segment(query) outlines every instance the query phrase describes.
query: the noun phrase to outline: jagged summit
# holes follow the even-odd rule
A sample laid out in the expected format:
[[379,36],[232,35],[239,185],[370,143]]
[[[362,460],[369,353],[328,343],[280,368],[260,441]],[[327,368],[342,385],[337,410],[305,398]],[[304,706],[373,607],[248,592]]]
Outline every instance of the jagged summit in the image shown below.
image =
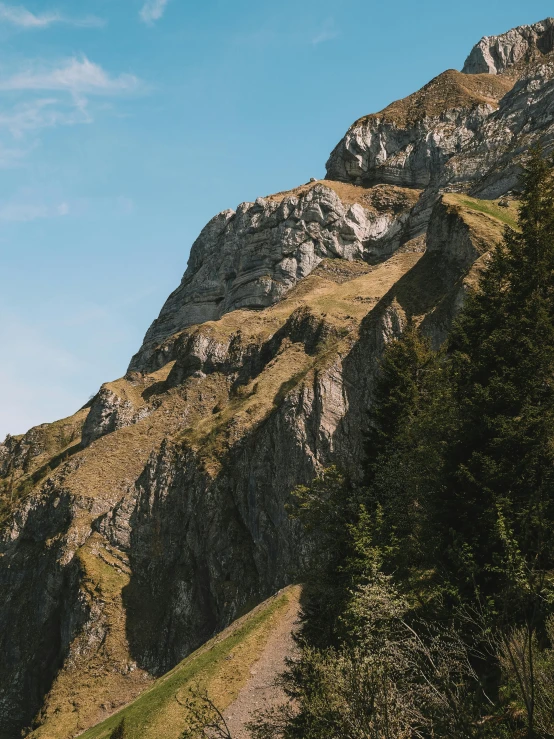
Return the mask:
[[[386,107],[381,112],[364,116],[353,123],[328,158],[326,180],[312,182],[287,192],[262,198],[216,215],[206,226],[192,247],[188,267],[178,288],[170,296],[146,335],[142,346],[131,362],[129,370],[151,370],[156,347],[174,334],[190,326],[217,319],[235,309],[262,309],[280,300],[325,258],[360,259],[375,263],[426,230],[433,204],[441,191],[453,189],[488,198],[497,198],[517,186],[521,158],[532,144],[540,140],[546,148],[554,138],[552,107],[554,103],[553,60],[549,55],[554,47],[554,19],[547,19],[531,26],[523,26],[496,37],[485,37],[474,47],[462,72],[451,69],[440,74],[415,93]],[[377,208],[379,187],[397,187]],[[549,63],[540,65],[526,64],[540,58]]]
[[500,75],[521,62],[530,62],[538,59],[554,50],[554,18],[550,17],[532,25],[524,25],[497,36],[486,36],[473,48],[466,61],[462,71],[467,74],[476,74],[485,73],[493,75]]
[[481,197],[494,198],[517,187],[520,164],[530,146],[540,141],[547,151],[554,142],[553,108],[554,98],[554,19],[550,18],[533,25],[520,27],[498,36],[482,38],[470,54],[462,72],[449,70],[435,78],[416,93],[392,104],[379,113],[363,116],[352,125],[330,155],[327,165],[327,178],[365,186],[383,183],[428,189],[422,199],[428,204],[439,190],[455,188]]

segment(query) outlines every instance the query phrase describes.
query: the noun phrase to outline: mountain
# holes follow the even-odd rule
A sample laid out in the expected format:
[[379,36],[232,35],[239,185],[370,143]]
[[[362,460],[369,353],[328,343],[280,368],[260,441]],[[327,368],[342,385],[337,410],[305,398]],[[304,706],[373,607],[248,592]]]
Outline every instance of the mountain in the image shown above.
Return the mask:
[[383,348],[413,316],[436,345],[440,345],[489,251],[516,220],[518,174],[530,145],[540,142],[548,152],[554,145],[554,18],[479,41],[460,72],[450,69],[412,95],[354,123],[331,153],[325,178],[216,214],[194,243],[184,278],[162,308],[123,378],[103,385],[93,399],[72,417],[35,428],[0,445],[0,645],[0,738],[66,739],[80,734],[144,693],[159,695],[156,681],[244,613],[299,578],[310,557],[310,544],[284,510],[291,490],[333,462],[359,476],[368,411],[372,403],[375,375]]

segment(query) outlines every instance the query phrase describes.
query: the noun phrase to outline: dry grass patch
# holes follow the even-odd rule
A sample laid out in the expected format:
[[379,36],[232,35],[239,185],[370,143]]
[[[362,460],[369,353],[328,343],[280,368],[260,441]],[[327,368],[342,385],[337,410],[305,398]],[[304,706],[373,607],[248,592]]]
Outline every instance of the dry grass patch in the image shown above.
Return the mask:
[[[295,388],[313,379],[313,373],[324,368],[348,350],[357,338],[360,322],[401,277],[415,265],[421,257],[421,253],[402,253],[394,256],[385,263],[363,271],[360,276],[338,283],[320,274],[313,273],[292,290],[285,300],[254,315],[256,325],[262,315],[271,324],[278,316],[280,327],[295,309],[308,305],[311,315],[325,323],[329,330],[327,339],[318,346],[315,355],[308,355],[303,344],[284,341],[278,354],[267,364],[259,375],[240,388],[238,393],[214,415],[205,417],[194,426],[183,431],[179,438],[196,451],[209,475],[217,475],[226,452],[256,426],[265,420]],[[238,318],[230,312],[217,323],[233,322]]]
[[436,77],[415,93],[390,105],[378,113],[368,115],[359,119],[352,125],[350,130],[367,122],[378,119],[395,124],[400,127],[409,127],[427,117],[436,117],[451,109],[469,108],[485,104],[497,107],[499,100],[513,88],[515,80],[506,76],[483,74],[466,74],[450,69]]
[[448,208],[454,210],[457,214],[471,229],[472,241],[480,253],[486,252],[502,241],[506,227],[517,229],[517,223],[519,202],[515,201],[508,201],[507,207],[500,206],[498,200],[482,200],[470,197],[466,195],[449,193],[443,196],[443,201]]

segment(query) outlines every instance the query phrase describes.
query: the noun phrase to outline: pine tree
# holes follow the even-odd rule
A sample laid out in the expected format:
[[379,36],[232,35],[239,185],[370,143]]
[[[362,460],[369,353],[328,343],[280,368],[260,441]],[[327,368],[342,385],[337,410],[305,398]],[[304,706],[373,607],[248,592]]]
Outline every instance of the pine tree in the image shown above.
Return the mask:
[[431,551],[430,543],[433,533],[427,526],[429,494],[437,485],[437,476],[441,471],[442,450],[449,421],[450,407],[449,390],[444,356],[431,350],[430,342],[410,320],[401,336],[389,344],[383,355],[367,447],[366,477],[368,488],[366,506],[371,518],[371,533],[362,530],[367,517],[361,516],[358,528],[352,530],[358,544],[370,538],[374,545],[380,546],[388,570],[406,575],[406,570],[423,565],[422,559]]
[[502,244],[494,250],[477,292],[470,297],[450,339],[449,348],[453,355],[453,383],[460,424],[448,450],[446,485],[439,495],[435,521],[444,533],[442,544],[448,576],[464,597],[475,597],[494,603],[498,620],[513,623],[517,617],[539,621],[545,594],[545,571],[554,565],[554,374],[554,176],[550,165],[536,149],[524,174],[518,231],[507,230]]
[[404,432],[412,419],[418,414],[425,402],[423,391],[430,364],[434,357],[429,340],[421,335],[413,320],[409,320],[403,333],[388,344],[383,355],[377,380],[374,402],[366,445],[366,477],[370,483],[374,472],[374,466],[379,456],[387,452],[396,442],[400,433]]

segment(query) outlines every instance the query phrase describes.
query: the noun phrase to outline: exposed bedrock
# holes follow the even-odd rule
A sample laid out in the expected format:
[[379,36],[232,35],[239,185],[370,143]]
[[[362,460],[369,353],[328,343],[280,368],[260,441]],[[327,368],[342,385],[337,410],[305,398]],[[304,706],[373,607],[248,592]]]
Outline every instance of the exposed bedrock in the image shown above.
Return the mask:
[[416,93],[354,123],[333,151],[327,164],[327,177],[331,179],[367,185],[385,182],[404,186],[429,187],[433,191],[452,188],[469,191],[485,198],[495,198],[517,187],[522,162],[530,146],[540,142],[548,152],[554,146],[554,65],[552,57],[554,46],[554,19],[548,19],[533,26],[524,26],[497,37],[486,37],[473,49],[462,73],[450,70],[437,77]]
[[219,318],[225,313],[241,308],[264,308],[278,301],[300,280],[310,274],[325,257],[378,261],[393,251],[400,243],[407,216],[419,193],[407,193],[380,188],[369,194],[360,193],[355,203],[349,198],[344,200],[329,186],[319,183],[307,189],[300,188],[289,195],[260,198],[254,203],[242,203],[236,211],[227,210],[217,215],[205,227],[192,247],[187,269],[179,286],[170,296],[146,335],[141,349],[131,362],[129,370],[143,369],[152,351],[163,339],[188,326]]
[[543,21],[532,25],[525,25],[496,36],[486,36],[473,48],[466,61],[462,71],[469,74],[483,73],[494,74],[500,74],[522,62],[535,60],[554,50],[554,18],[548,18]]
[[0,647],[2,655],[0,670],[0,738],[20,736],[21,728],[30,726],[52,684],[58,670],[67,658],[71,642],[87,620],[88,608],[80,590],[80,571],[76,561],[62,561],[64,542],[74,520],[75,512],[70,495],[49,484],[40,498],[29,501],[18,513],[0,541],[0,593]]

